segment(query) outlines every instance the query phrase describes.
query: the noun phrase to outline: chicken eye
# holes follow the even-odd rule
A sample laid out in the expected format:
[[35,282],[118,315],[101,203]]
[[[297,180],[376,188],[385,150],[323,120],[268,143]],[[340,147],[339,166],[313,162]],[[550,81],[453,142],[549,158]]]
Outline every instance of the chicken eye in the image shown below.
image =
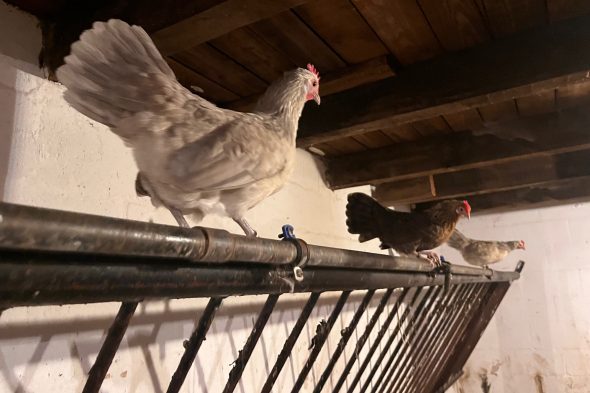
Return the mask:
[[317,86],[317,81],[313,81],[312,86],[315,87]]

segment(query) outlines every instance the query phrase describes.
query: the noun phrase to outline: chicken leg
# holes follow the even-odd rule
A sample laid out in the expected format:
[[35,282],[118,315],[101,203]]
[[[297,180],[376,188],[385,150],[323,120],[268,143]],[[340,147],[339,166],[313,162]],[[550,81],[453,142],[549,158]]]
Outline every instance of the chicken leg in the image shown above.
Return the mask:
[[421,251],[417,252],[418,257],[423,257],[429,260],[429,261],[433,266],[434,267],[438,267],[442,266],[442,262],[438,254],[432,251]]
[[246,236],[251,237],[257,237],[257,233],[249,224],[244,218],[233,218],[233,219],[240,227],[244,232]]
[[170,212],[176,220],[179,226],[183,228],[190,228],[190,227],[184,216],[181,212],[181,211],[175,208],[168,208]]

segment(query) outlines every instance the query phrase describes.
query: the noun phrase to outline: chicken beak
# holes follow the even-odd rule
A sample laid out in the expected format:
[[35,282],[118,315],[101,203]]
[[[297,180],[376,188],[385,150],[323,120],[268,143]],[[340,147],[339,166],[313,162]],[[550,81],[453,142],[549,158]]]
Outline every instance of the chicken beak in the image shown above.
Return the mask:
[[318,104],[316,105],[320,105],[321,101],[320,97],[318,92],[317,92],[315,93],[314,93],[313,97],[314,101]]

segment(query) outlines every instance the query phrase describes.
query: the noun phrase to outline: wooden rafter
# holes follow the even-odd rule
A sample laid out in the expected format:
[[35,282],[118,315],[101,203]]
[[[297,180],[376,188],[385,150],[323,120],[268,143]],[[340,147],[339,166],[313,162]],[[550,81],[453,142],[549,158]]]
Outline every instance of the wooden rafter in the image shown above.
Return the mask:
[[587,79],[587,72],[590,68],[590,16],[584,16],[557,24],[520,33],[463,51],[440,56],[431,61],[410,66],[400,72],[398,76],[355,88],[329,97],[322,102],[322,111],[306,114],[301,120],[298,145],[302,147],[410,122],[542,92],[574,82]]
[[152,36],[159,50],[167,56],[195,46],[221,36],[239,28],[267,18],[296,6],[306,3],[308,0],[227,0],[202,12],[155,32]]
[[[334,158],[327,160],[327,180],[331,188],[336,189],[365,184],[376,184],[399,180],[485,167],[523,159],[581,150],[590,149],[590,115],[586,108],[575,108],[567,111],[542,115],[496,125],[495,130],[503,130],[503,135],[474,135],[470,132],[463,132],[428,138],[418,141],[399,144],[384,148]],[[529,140],[520,138],[534,138]],[[511,132],[515,137],[510,137]]]

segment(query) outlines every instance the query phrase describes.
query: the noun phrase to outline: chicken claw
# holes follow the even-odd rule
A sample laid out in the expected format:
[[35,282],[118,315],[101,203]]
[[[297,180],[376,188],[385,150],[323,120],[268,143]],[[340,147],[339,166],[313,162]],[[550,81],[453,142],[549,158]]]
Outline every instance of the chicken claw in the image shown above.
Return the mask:
[[438,254],[432,251],[419,251],[417,253],[419,257],[423,257],[429,260],[429,261],[433,266],[434,268],[442,266],[442,262]]

